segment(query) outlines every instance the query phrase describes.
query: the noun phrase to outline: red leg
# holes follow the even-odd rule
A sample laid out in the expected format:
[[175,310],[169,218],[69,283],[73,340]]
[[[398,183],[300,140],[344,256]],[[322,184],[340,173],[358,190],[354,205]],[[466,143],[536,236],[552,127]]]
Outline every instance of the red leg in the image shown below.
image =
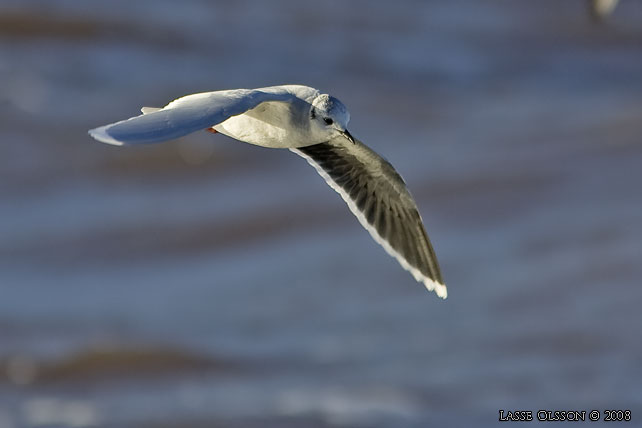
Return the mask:
[[214,134],[219,132],[217,131],[212,127],[208,128],[205,130],[207,131]]

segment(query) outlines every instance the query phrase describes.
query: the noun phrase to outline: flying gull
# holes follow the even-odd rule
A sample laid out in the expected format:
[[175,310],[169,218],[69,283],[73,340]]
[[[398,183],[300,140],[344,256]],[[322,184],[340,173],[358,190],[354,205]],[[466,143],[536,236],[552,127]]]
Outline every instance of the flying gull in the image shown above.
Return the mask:
[[142,115],[93,129],[88,132],[96,140],[116,146],[155,143],[173,139],[204,129],[214,133],[220,133],[243,142],[271,148],[287,148],[306,159],[335,191],[339,193],[357,219],[378,243],[421,283],[441,297],[446,298],[447,292],[434,251],[425,230],[417,207],[402,178],[388,162],[349,133],[346,127],[351,117],[345,106],[336,98],[310,87],[298,85],[285,85],[254,89],[237,89],[193,94],[176,99],[162,108],[142,107]]

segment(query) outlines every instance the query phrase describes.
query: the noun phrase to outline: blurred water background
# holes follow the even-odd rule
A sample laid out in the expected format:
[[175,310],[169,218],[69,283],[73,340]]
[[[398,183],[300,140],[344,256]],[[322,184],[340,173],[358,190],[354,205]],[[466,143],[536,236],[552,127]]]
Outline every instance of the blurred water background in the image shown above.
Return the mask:
[[[143,0],[139,1],[1,0],[0,5],[0,427],[482,427],[498,425],[498,410],[630,409],[639,423],[642,413],[642,2],[624,0],[602,26],[590,22],[584,1],[269,1]],[[163,145],[124,149],[99,144],[86,135],[87,129],[137,114],[141,106],[159,106],[190,92],[302,83],[338,96],[352,110],[351,132],[395,164],[415,195],[450,290],[446,302],[425,290],[368,236],[340,199],[302,159],[286,151],[262,149],[203,132]]]

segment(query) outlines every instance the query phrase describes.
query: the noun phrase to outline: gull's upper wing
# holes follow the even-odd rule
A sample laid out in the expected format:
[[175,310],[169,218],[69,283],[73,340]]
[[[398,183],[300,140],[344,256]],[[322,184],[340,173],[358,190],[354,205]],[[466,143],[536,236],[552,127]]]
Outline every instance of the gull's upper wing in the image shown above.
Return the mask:
[[309,162],[334,190],[338,192],[361,223],[378,243],[420,282],[424,284],[428,290],[434,290],[439,297],[447,298],[447,289],[443,282],[436,256],[424,228],[418,209],[403,180],[390,163],[359,141],[354,144],[342,137],[327,142],[291,150],[303,157]]
[[253,108],[266,101],[289,101],[293,96],[288,93],[274,93],[257,90],[237,89],[188,95],[173,101],[163,108],[152,112],[90,130],[89,134],[99,141],[115,145],[143,144],[160,142],[180,137],[196,131],[208,128],[218,124],[233,116],[241,114]]

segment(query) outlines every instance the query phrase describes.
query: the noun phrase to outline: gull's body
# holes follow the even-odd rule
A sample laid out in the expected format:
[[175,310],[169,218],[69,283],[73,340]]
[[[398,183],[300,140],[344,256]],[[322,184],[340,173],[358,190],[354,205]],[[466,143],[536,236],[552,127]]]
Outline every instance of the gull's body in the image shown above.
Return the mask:
[[368,147],[353,138],[346,128],[350,116],[344,105],[337,99],[310,87],[297,85],[284,85],[250,90],[242,89],[193,94],[178,99],[161,108],[144,107],[142,115],[91,130],[90,135],[100,141],[115,145],[131,145],[161,142],[204,129],[223,134],[240,141],[271,148],[287,148],[307,159],[332,188],[340,194],[360,222],[377,242],[420,282],[443,298],[447,296],[436,257],[424,228],[415,203],[401,178],[391,165]]

